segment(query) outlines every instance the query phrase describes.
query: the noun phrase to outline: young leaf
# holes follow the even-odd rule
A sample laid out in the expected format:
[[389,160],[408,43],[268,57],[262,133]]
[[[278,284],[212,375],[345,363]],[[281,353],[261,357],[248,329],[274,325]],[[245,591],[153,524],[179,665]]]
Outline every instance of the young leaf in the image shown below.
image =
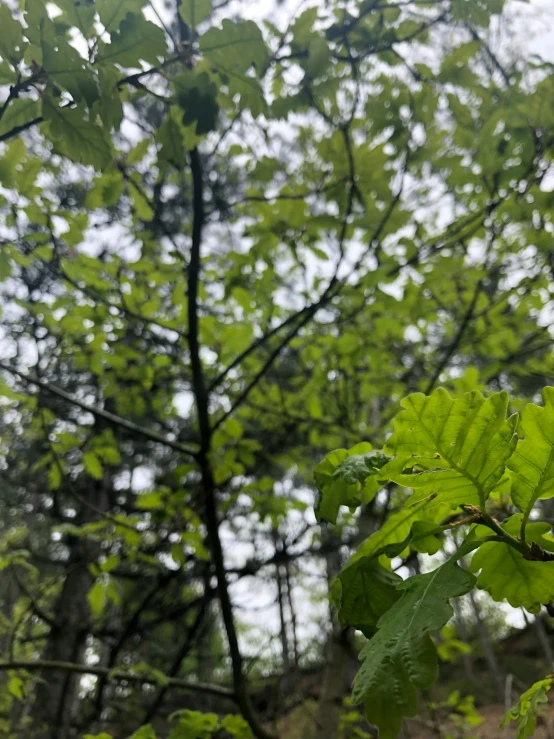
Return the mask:
[[394,547],[392,556],[399,556],[408,546],[412,538],[413,525],[417,518],[421,516],[426,503],[424,500],[417,505],[409,508],[405,508],[397,513],[389,516],[387,520],[378,530],[362,543],[353,559],[369,555],[378,556],[381,552],[388,555],[384,547]]
[[103,474],[103,468],[100,460],[97,455],[93,452],[86,452],[83,456],[83,463],[86,471],[92,477],[96,479],[101,479]]
[[[487,542],[474,554],[470,567],[471,572],[480,572],[477,582],[478,587],[487,591],[496,602],[507,600],[513,608],[523,607],[532,613],[538,613],[542,605],[554,600],[554,561],[541,562],[525,559],[523,555],[512,547],[500,542]],[[527,530],[528,541],[534,541],[541,546],[546,543],[549,549],[552,542],[544,541],[543,534],[550,529],[549,524],[536,523],[529,526]],[[502,526],[512,536],[519,535],[522,516],[516,515],[507,520]]]
[[340,506],[357,507],[370,501],[378,491],[379,485],[375,482],[381,468],[389,460],[382,453],[371,451],[371,445],[367,443],[357,445],[350,450],[340,449],[328,454],[322,462],[317,465],[314,471],[314,477],[319,494],[315,509],[317,521],[325,520],[335,524],[337,519]]
[[102,614],[106,606],[108,597],[107,586],[107,582],[103,580],[98,580],[92,586],[87,595],[87,599],[93,614],[98,615]]
[[149,724],[141,727],[134,733],[127,739],[157,739],[157,736],[152,726]]
[[25,700],[24,681],[19,677],[14,675],[9,679],[7,687],[9,693],[19,700]]
[[437,653],[429,632],[440,630],[453,614],[449,599],[466,594],[475,584],[475,577],[457,565],[456,560],[464,554],[462,549],[443,565],[433,572],[409,578],[397,587],[404,594],[379,620],[376,635],[366,643],[360,654],[363,663],[353,683],[353,702],[358,703],[364,702],[367,719],[379,727],[381,739],[393,739],[398,734],[403,717],[415,715],[418,707],[417,690],[427,687],[437,678]]
[[492,490],[504,474],[506,462],[513,452],[517,439],[515,435],[517,417],[506,418],[508,395],[502,392],[485,399],[479,391],[472,391],[455,400],[444,389],[439,388],[432,395],[412,394],[402,401],[403,410],[394,420],[395,431],[384,450],[398,456],[382,470],[383,476],[401,485],[417,490],[410,500],[412,504],[425,499],[433,499],[433,505],[446,502],[453,506],[461,504],[483,505]]
[[530,403],[525,406],[521,415],[521,427],[524,437],[518,441],[515,451],[507,463],[512,481],[512,501],[527,516],[538,499],[554,497],[554,387],[546,387],[543,391],[544,408]]
[[547,703],[547,693],[551,688],[554,681],[551,677],[533,684],[526,692],[522,694],[518,703],[506,714],[502,723],[501,728],[505,728],[512,721],[516,721],[516,739],[523,739],[534,736],[536,727],[537,717],[543,704]]

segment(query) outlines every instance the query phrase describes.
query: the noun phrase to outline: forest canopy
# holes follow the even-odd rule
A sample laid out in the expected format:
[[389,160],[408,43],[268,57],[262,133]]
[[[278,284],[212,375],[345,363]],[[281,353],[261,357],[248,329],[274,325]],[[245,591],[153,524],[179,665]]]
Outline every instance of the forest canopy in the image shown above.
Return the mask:
[[[13,739],[310,738],[464,737],[477,730],[479,703],[501,703],[518,737],[533,736],[552,683],[551,620],[554,610],[554,478],[553,231],[554,82],[552,64],[515,42],[510,30],[536,10],[534,4],[511,0],[312,0],[297,5],[219,0],[3,0],[0,17],[0,735]],[[534,633],[533,660],[501,663],[502,639],[526,639]]]

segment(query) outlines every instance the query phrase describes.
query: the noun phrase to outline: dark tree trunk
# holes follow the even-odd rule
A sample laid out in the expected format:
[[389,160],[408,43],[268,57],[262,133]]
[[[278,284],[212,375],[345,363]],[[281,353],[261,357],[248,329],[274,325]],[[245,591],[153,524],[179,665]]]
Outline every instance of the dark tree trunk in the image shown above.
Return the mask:
[[[53,610],[53,623],[41,656],[45,660],[79,663],[83,661],[91,618],[87,595],[94,581],[88,566],[98,558],[99,545],[84,538],[72,538],[64,583]],[[64,671],[49,670],[37,680],[34,698],[29,714],[34,734],[26,734],[26,738],[32,736],[37,739],[69,739],[71,735],[71,723],[75,713],[75,706],[80,680],[80,676]],[[108,507],[108,491],[112,480],[106,472],[103,479],[93,483],[87,491],[87,501],[91,507],[84,505],[77,523],[81,525],[97,520],[99,516],[94,510],[106,511]]]
[[[322,687],[315,719],[316,725],[314,735],[319,739],[336,739],[339,735],[339,726],[343,705],[344,698],[349,694],[350,687],[356,668],[357,662],[352,644],[352,629],[343,630],[338,621],[336,614],[332,608],[330,613],[331,625],[331,632],[327,647],[327,655]],[[337,548],[326,555],[327,575],[330,587],[333,580],[342,568],[338,541]]]

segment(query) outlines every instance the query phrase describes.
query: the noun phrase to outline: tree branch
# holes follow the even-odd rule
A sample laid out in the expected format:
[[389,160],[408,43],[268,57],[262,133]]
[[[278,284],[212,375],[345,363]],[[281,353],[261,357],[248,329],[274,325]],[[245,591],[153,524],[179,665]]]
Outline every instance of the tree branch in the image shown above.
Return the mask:
[[200,435],[200,449],[198,455],[198,463],[200,467],[205,501],[205,520],[210,548],[217,581],[221,612],[227,638],[231,660],[234,690],[239,707],[243,716],[248,723],[257,739],[273,739],[271,734],[266,731],[255,714],[248,694],[243,665],[243,659],[240,649],[234,619],[233,608],[228,589],[223,550],[219,533],[219,520],[217,508],[216,487],[209,456],[212,433],[209,415],[209,393],[206,388],[200,352],[199,329],[199,311],[198,300],[201,266],[201,247],[204,218],[204,193],[202,164],[198,149],[194,148],[190,153],[190,164],[193,183],[193,219],[191,252],[188,270],[188,304],[189,326],[188,332],[192,375],[192,386],[197,410]]
[[68,403],[107,421],[112,424],[121,427],[180,452],[196,458],[197,452],[185,445],[167,438],[164,435],[97,407],[78,400],[62,389],[40,379],[35,374],[27,374],[10,366],[0,362],[0,368],[18,377],[27,384],[32,384],[64,400]]
[[[0,671],[23,669],[29,672],[43,670],[57,670],[81,674],[89,674],[114,680],[153,685],[160,685],[161,680],[141,674],[92,665],[79,664],[68,662],[45,660],[35,660],[31,661],[21,660],[0,661]],[[192,682],[165,676],[164,684],[171,688],[176,688],[192,692],[208,694],[237,701],[234,692],[226,688],[210,684]]]

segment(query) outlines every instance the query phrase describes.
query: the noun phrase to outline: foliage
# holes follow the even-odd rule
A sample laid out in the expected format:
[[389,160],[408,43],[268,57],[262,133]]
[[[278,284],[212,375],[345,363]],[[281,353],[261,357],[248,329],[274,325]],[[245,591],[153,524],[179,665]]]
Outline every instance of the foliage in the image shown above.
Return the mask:
[[445,733],[445,739],[472,739],[472,731],[483,722],[483,718],[479,714],[475,707],[473,696],[461,696],[459,691],[453,691],[446,700],[440,703],[434,703],[428,706],[433,714],[439,713],[445,713],[445,719],[452,724]]
[[506,715],[502,724],[502,728],[506,727],[512,722],[516,722],[516,739],[524,739],[535,734],[536,722],[542,706],[547,702],[547,694],[551,687],[553,682],[552,678],[546,678],[535,683],[526,691],[522,695],[517,705],[512,708]]
[[[522,606],[534,613],[554,599],[550,573],[553,566],[551,525],[529,520],[528,502],[516,493],[512,504],[522,506],[525,513],[513,515],[500,525],[490,514],[488,505],[495,497],[495,488],[531,449],[536,451],[537,468],[548,466],[549,458],[540,451],[544,436],[539,423],[520,424],[525,436],[517,440],[514,434],[518,420],[517,414],[507,418],[508,394],[498,393],[486,398],[475,390],[455,400],[441,387],[430,396],[413,394],[400,403],[404,409],[394,418],[394,431],[384,451],[397,455],[378,471],[379,485],[400,484],[413,491],[405,503],[407,511],[416,511],[420,521],[410,519],[411,530],[407,538],[398,542],[397,529],[385,526],[360,547],[361,554],[337,576],[340,584],[339,617],[342,624],[353,626],[370,638],[360,653],[362,664],[353,685],[353,703],[364,703],[367,719],[378,727],[384,739],[398,735],[403,717],[417,713],[417,689],[427,688],[437,677],[436,649],[429,635],[443,628],[452,616],[451,599],[468,593],[475,585],[489,591],[495,600],[506,600],[514,607]],[[426,509],[436,511],[437,502],[448,502],[455,522],[437,527],[442,533],[453,527],[466,531],[466,538],[453,556],[435,570],[402,580],[378,564],[378,556],[396,557],[410,544],[413,548],[415,524],[430,524],[422,519]],[[538,687],[536,698],[532,691],[512,717],[527,716],[528,707],[543,699]],[[532,500],[537,501],[536,487],[541,489],[543,476],[538,473],[526,481]],[[471,562],[471,571],[480,572],[478,579],[455,563],[477,548]],[[539,418],[547,411],[530,403],[523,411],[524,419]],[[552,389],[547,387],[542,395],[548,403]],[[407,517],[399,516],[402,527]]]
[[[248,679],[324,660],[333,625],[304,606],[325,596],[306,572],[326,570],[342,627],[355,626],[370,638],[356,690],[372,718],[394,707],[382,730],[392,736],[403,713],[415,711],[416,689],[432,680],[437,657],[429,633],[449,620],[451,594],[464,592],[474,579],[454,561],[401,582],[391,568],[452,552],[452,526],[465,535],[472,522],[479,586],[533,611],[551,594],[549,532],[533,517],[550,494],[550,390],[545,390],[543,410],[529,403],[554,373],[551,335],[544,319],[552,303],[551,215],[554,196],[545,186],[553,155],[553,83],[548,64],[495,53],[493,34],[503,12],[503,0],[416,2],[310,2],[296,14],[206,0],[24,1],[0,6],[0,272],[1,294],[0,467],[2,471],[1,602],[2,692],[5,733],[46,726],[51,739],[62,735],[68,715],[76,732],[111,730],[147,736],[181,689],[191,710],[178,714],[172,732],[267,737],[267,715],[257,716]],[[257,593],[273,588],[280,628],[240,607],[241,592]],[[433,614],[414,604],[414,623],[405,627],[406,653],[394,642],[403,612],[418,601],[433,603]],[[398,666],[403,695],[386,693],[388,659]],[[521,586],[521,568],[541,574],[541,585]],[[507,387],[515,410],[524,407],[520,426],[507,417]],[[309,508],[315,466],[318,528]],[[339,575],[335,563],[346,550],[353,558]],[[95,668],[95,680],[65,677]],[[384,678],[368,697],[374,669]],[[338,731],[340,702],[330,701]],[[241,715],[227,717],[231,696]]]

